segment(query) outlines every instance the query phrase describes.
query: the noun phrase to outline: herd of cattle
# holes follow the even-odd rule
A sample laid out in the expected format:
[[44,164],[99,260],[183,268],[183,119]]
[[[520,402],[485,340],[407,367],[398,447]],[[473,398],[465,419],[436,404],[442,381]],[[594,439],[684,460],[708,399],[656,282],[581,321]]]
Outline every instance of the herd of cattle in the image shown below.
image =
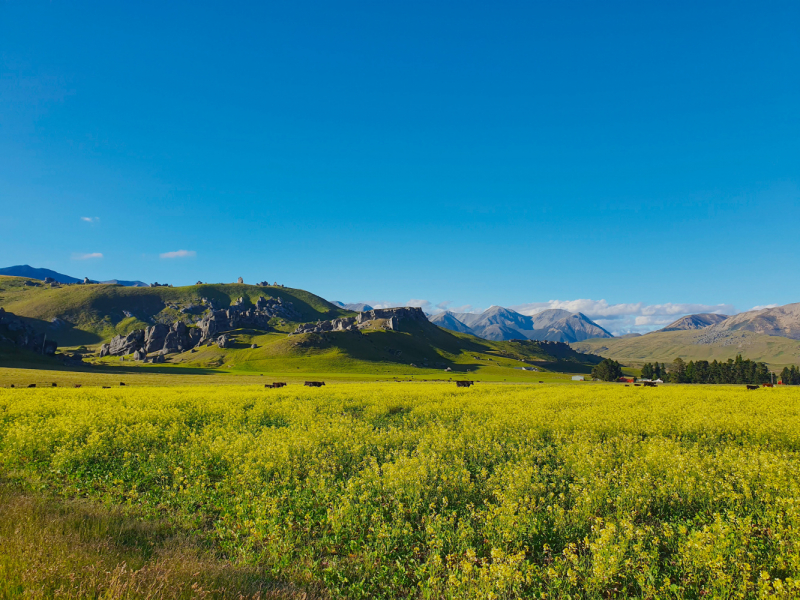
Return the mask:
[[[457,387],[468,388],[476,383],[473,381],[465,380],[455,381]],[[264,384],[264,388],[282,388],[288,385],[286,382],[274,382],[272,383]],[[310,387],[320,387],[325,386],[325,382],[317,381],[306,381],[303,386]],[[644,382],[640,384],[633,384],[636,386],[653,387],[657,387],[655,382]],[[762,386],[746,384],[746,390],[757,390]],[[774,384],[763,384],[763,388],[772,388]],[[38,384],[30,384],[24,387],[31,388],[36,388]],[[73,388],[81,388],[82,384],[74,384]],[[103,389],[111,389],[111,386],[102,386]],[[57,383],[52,383],[50,387],[57,387]],[[119,386],[125,386],[125,382],[120,382]],[[16,386],[12,384],[8,387],[13,388]],[[629,383],[624,386],[629,388]],[[542,380],[538,383],[544,383]]]

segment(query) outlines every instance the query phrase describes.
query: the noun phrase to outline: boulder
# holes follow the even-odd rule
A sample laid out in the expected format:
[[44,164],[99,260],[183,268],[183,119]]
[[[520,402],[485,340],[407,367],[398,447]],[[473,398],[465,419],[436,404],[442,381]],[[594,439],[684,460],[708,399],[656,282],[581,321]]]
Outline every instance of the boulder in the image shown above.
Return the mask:
[[221,348],[228,348],[232,346],[233,342],[232,338],[225,334],[221,334],[217,339],[217,345]]
[[162,349],[171,352],[179,352],[189,348],[187,328],[183,322],[179,321],[174,323],[164,338],[163,346]]
[[141,348],[145,341],[145,331],[140,329],[132,332],[125,336],[119,335],[112,339],[109,344],[109,354],[119,356],[129,354]]
[[136,361],[144,361],[146,358],[146,353],[142,350],[136,350],[133,355],[133,359]]
[[145,330],[144,349],[146,353],[155,352],[161,350],[164,346],[165,339],[170,330],[170,328],[163,324],[160,323],[149,327]]
[[237,279],[237,283],[239,284],[243,284],[244,282],[242,277],[240,277]]

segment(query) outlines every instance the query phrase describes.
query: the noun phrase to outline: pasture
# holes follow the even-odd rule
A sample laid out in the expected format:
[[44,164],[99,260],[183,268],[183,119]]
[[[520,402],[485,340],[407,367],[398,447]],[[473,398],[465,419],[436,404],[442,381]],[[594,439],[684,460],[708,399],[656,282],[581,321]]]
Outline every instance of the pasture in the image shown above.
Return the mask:
[[[259,385],[86,388],[0,389],[0,482],[7,498],[0,525],[0,597],[32,596],[95,597],[303,597],[364,598],[707,598],[798,597],[800,588],[800,391],[721,386],[521,385],[479,384],[466,390],[451,384],[386,383],[339,383],[317,389],[294,385],[272,390]],[[30,567],[46,559],[32,549],[45,529],[54,546],[85,553],[85,563],[52,560],[49,570]],[[167,569],[177,554],[197,568]],[[78,511],[77,524],[65,524]]]

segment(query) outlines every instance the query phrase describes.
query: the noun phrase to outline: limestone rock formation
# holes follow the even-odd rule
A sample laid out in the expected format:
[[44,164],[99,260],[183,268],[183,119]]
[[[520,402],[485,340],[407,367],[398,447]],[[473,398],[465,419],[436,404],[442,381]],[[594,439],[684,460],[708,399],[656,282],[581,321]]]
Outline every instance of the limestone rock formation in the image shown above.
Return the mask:
[[291,335],[306,333],[318,333],[334,331],[357,331],[362,328],[371,326],[373,321],[384,320],[383,326],[388,329],[399,330],[403,321],[427,322],[427,318],[421,308],[415,307],[397,307],[399,308],[375,309],[359,313],[356,317],[351,317],[302,324]]
[[337,331],[358,331],[355,317],[342,318],[325,321],[319,321],[316,323],[308,323],[299,325],[292,335],[296,335],[304,333],[317,333]]
[[[232,303],[228,309],[215,309],[211,300],[202,299],[203,304],[211,308],[211,312],[197,322],[196,327],[189,327],[182,321],[177,321],[171,324],[157,323],[145,329],[136,330],[124,336],[119,334],[108,343],[101,346],[100,356],[121,356],[138,353],[139,357],[134,360],[144,360],[149,353],[169,354],[188,351],[199,345],[216,343],[223,348],[230,347],[233,341],[230,335],[223,333],[238,328],[270,329],[269,320],[276,317],[291,320],[299,320],[300,314],[293,307],[291,302],[285,302],[280,298],[259,298],[254,306],[247,303],[244,298],[240,297]],[[201,312],[202,307],[191,306],[180,310],[183,315]]]

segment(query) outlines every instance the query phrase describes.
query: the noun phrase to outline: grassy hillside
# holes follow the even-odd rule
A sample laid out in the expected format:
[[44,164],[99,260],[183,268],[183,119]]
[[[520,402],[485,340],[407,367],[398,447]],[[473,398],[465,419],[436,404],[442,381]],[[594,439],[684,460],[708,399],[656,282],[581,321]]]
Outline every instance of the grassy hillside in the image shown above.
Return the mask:
[[[282,377],[309,378],[313,376],[383,378],[449,378],[454,376],[497,381],[538,381],[544,371],[588,373],[599,358],[579,354],[566,345],[532,341],[494,342],[445,330],[427,322],[405,321],[401,331],[386,330],[380,320],[361,333],[345,332],[309,333],[288,337],[298,323],[272,320],[272,331],[241,329],[233,331],[234,347],[201,346],[186,352],[168,355],[166,365],[145,365],[116,357],[97,358],[96,352],[100,344],[118,334],[145,327],[155,322],[170,322],[180,318],[190,324],[200,318],[197,312],[186,314],[180,311],[200,304],[201,298],[211,299],[216,306],[225,307],[240,296],[254,302],[259,296],[280,297],[301,313],[301,322],[324,320],[354,314],[304,290],[231,284],[209,284],[176,288],[135,288],[104,284],[65,286],[58,288],[24,286],[22,278],[0,277],[0,306],[20,316],[58,341],[62,349],[82,352],[88,363],[122,372],[140,369],[155,373],[228,373],[271,374]],[[0,365],[39,368],[42,357],[0,348]],[[53,319],[61,320],[56,328],[52,323]]]
[[[232,348],[222,349],[216,346],[204,346],[191,351],[169,356],[167,365],[177,368],[213,370],[240,373],[261,373],[303,378],[318,376],[377,379],[386,378],[445,379],[452,378],[494,381],[538,381],[545,370],[588,374],[592,362],[599,362],[600,358],[583,356],[567,348],[568,354],[556,356],[547,351],[549,345],[536,342],[491,342],[463,334],[456,334],[429,324],[408,327],[407,331],[391,331],[376,327],[362,330],[361,334],[342,332],[288,336],[282,333],[239,330],[233,332],[236,342]],[[90,358],[94,364],[119,367],[121,363],[118,357]],[[165,365],[144,365],[144,369],[160,368]]]
[[[178,308],[200,303],[201,298],[207,298],[220,307],[227,307],[239,296],[254,302],[260,296],[278,298],[292,302],[295,309],[301,313],[303,322],[329,319],[353,314],[309,292],[288,288],[239,284],[208,284],[180,287],[137,288],[108,284],[77,285],[63,286],[57,288],[24,286],[25,278],[0,276],[0,306],[19,316],[26,317],[35,328],[42,331],[50,330],[62,346],[99,344],[120,333],[124,334],[138,328],[143,328],[161,320],[171,321],[182,316]],[[54,332],[50,322],[56,318],[65,322]],[[287,324],[286,331],[293,329]]]
[[800,341],[774,336],[770,336],[744,331],[733,331],[721,333],[710,336],[702,330],[657,332],[633,338],[593,339],[571,344],[573,348],[581,352],[592,353],[633,365],[651,361],[669,362],[679,357],[687,361],[692,360],[724,361],[739,354],[754,361],[764,362],[774,369],[779,369],[792,364],[800,364]]

